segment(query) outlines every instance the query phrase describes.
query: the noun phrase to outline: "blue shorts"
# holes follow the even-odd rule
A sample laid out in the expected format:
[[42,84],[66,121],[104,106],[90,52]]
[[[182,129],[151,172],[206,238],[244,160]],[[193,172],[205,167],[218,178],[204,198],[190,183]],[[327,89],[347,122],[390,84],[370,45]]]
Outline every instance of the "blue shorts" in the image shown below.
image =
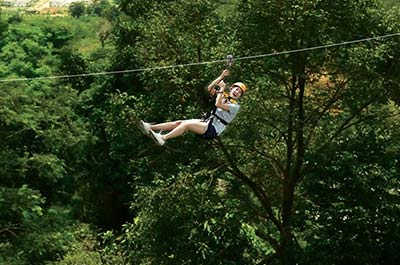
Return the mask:
[[204,139],[209,140],[213,139],[218,137],[215,127],[212,124],[212,122],[209,122],[207,129],[205,133],[200,135],[199,136]]

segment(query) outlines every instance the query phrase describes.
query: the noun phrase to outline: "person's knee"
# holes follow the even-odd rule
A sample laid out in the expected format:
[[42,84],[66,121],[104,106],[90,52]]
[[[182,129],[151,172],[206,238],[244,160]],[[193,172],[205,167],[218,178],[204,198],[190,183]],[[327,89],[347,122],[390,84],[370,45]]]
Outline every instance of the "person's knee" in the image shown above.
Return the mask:
[[180,120],[179,121],[175,121],[174,124],[176,126],[178,126],[182,124],[184,122]]

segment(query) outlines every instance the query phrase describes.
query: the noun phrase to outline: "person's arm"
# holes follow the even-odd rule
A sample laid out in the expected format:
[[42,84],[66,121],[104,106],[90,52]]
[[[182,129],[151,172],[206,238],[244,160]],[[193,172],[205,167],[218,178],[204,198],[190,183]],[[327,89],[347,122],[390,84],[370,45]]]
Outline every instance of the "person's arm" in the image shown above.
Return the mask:
[[229,72],[226,68],[221,74],[221,75],[216,78],[216,79],[209,84],[207,88],[209,93],[214,96],[217,91],[213,88],[217,85],[227,76],[229,75]]
[[229,104],[224,102],[224,91],[226,87],[226,85],[224,81],[220,81],[218,84],[218,85],[220,88],[217,92],[216,90],[217,95],[215,105],[218,108],[222,109],[226,111],[229,111]]

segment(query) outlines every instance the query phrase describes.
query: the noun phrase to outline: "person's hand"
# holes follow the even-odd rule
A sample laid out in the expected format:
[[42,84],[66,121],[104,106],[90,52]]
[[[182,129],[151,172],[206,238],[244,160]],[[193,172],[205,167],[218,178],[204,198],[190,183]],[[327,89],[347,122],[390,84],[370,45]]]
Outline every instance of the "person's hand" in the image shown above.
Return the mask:
[[218,83],[218,86],[220,87],[219,91],[221,92],[225,92],[224,91],[226,87],[226,83],[222,80]]
[[230,72],[229,74],[229,70],[226,69],[224,70],[223,71],[220,76],[221,76],[221,79],[223,79],[228,76],[229,76]]

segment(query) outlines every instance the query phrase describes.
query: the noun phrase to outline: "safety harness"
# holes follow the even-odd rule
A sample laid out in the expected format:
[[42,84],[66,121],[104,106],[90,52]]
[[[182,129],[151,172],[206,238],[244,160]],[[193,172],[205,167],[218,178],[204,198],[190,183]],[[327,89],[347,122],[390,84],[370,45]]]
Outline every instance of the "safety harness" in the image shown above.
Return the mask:
[[[211,111],[209,115],[205,115],[207,116],[203,119],[206,121],[210,121],[212,123],[214,118],[217,118],[220,122],[226,126],[230,123],[220,117],[216,114],[217,107],[214,105],[212,110]],[[229,96],[230,95],[226,92],[224,92],[223,95],[225,100],[227,100],[232,103],[234,104],[238,104],[236,100]]]

